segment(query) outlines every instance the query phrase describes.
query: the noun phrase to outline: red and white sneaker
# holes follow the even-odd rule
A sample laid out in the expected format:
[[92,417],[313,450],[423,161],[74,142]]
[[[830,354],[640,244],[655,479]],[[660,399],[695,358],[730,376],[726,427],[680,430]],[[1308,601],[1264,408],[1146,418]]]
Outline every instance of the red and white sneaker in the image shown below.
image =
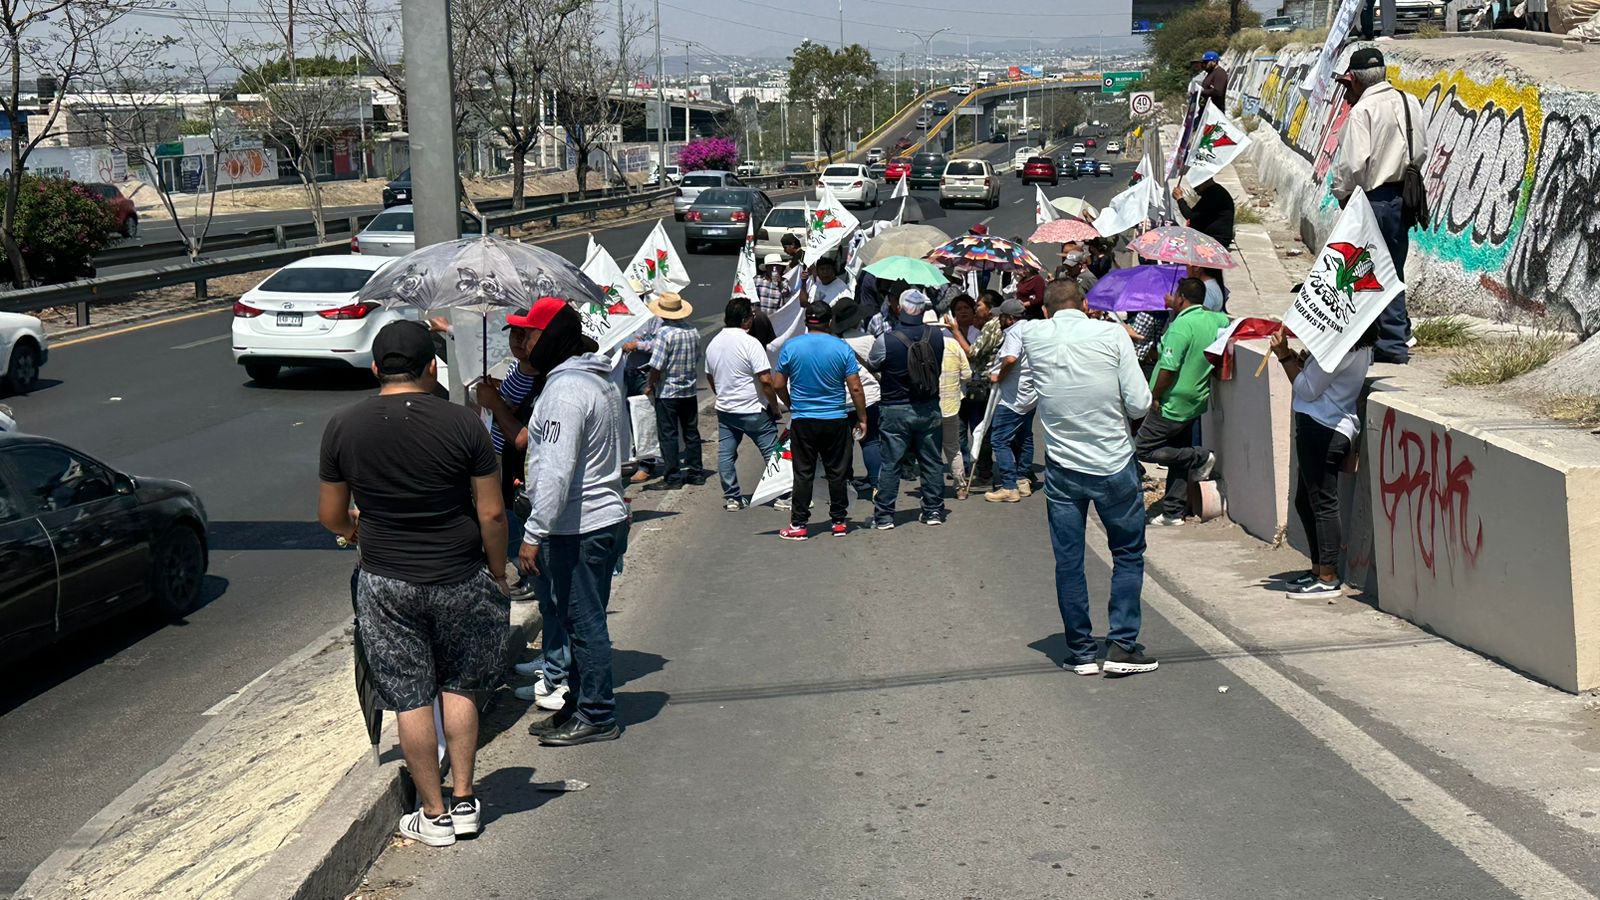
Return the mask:
[[835,537],[841,537],[845,536],[849,533],[850,527],[847,522],[834,522],[831,527],[831,534]]
[[779,531],[778,536],[783,539],[794,541],[802,541],[807,540],[809,536],[809,532],[807,526],[801,526],[791,525]]

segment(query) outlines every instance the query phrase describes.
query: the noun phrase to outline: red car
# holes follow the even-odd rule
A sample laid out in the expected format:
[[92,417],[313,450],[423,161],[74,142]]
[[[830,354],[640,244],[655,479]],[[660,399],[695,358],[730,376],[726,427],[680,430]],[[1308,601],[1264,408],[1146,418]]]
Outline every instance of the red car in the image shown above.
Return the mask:
[[906,150],[913,146],[914,142],[910,137],[902,137],[895,142],[895,150]]
[[1091,149],[1095,149],[1097,145],[1096,139],[1092,137],[1085,139],[1085,144],[1086,148]]
[[890,160],[885,169],[884,177],[886,182],[891,184],[897,182],[903,177],[908,177],[912,162],[906,157],[897,157]]
[[83,186],[90,193],[101,198],[111,205],[115,216],[115,228],[124,237],[133,237],[137,235],[138,227],[138,214],[132,201],[121,193],[116,186],[105,183],[90,183]]
[[1040,182],[1047,182],[1053,186],[1058,185],[1059,175],[1055,162],[1050,157],[1036,156],[1026,159],[1022,173],[1022,181],[1024,185]]

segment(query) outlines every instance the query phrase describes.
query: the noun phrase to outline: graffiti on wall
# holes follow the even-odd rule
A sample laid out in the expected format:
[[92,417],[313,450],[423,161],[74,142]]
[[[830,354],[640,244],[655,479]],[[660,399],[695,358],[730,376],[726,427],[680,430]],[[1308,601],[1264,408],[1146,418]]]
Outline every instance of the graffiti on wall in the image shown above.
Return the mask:
[[245,184],[267,181],[275,181],[277,177],[277,166],[276,155],[273,150],[264,148],[248,148],[219,153],[217,167],[218,185],[237,184]]
[[1381,429],[1377,478],[1383,516],[1389,531],[1391,574],[1395,571],[1396,548],[1402,531],[1407,532],[1417,578],[1424,569],[1437,579],[1443,569],[1446,577],[1475,569],[1484,544],[1482,519],[1471,510],[1472,480],[1476,466],[1466,454],[1456,454],[1451,433],[1438,434],[1429,428],[1427,435],[1398,426],[1395,409],[1386,408]]
[[1600,195],[1600,113],[1553,111],[1544,118],[1541,144],[1524,220],[1506,272],[1506,283],[1513,298],[1540,307],[1565,304],[1572,309],[1581,331],[1587,335],[1600,330],[1594,286],[1600,277]]

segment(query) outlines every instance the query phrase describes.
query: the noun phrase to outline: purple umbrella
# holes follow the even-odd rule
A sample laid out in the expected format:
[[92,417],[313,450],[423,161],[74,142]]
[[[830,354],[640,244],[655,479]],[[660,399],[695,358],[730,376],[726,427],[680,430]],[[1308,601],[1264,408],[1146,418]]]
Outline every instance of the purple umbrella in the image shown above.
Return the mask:
[[1167,308],[1165,296],[1176,289],[1178,281],[1187,274],[1184,266],[1143,265],[1111,270],[1087,294],[1089,308],[1122,312],[1145,311],[1161,311]]

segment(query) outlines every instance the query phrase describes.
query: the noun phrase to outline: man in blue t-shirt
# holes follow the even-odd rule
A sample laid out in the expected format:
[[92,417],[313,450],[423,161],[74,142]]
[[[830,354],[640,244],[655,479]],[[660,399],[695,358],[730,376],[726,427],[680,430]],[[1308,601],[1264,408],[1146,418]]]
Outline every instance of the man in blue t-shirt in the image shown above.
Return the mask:
[[[814,301],[805,310],[806,333],[785,341],[777,362],[776,389],[781,400],[791,409],[790,446],[794,480],[790,526],[778,533],[786,540],[805,540],[809,535],[808,526],[814,477],[820,459],[829,485],[832,534],[843,537],[848,531],[849,476],[853,441],[865,432],[866,406],[855,352],[832,332],[833,309],[824,301]],[[852,422],[846,395],[856,411]]]

